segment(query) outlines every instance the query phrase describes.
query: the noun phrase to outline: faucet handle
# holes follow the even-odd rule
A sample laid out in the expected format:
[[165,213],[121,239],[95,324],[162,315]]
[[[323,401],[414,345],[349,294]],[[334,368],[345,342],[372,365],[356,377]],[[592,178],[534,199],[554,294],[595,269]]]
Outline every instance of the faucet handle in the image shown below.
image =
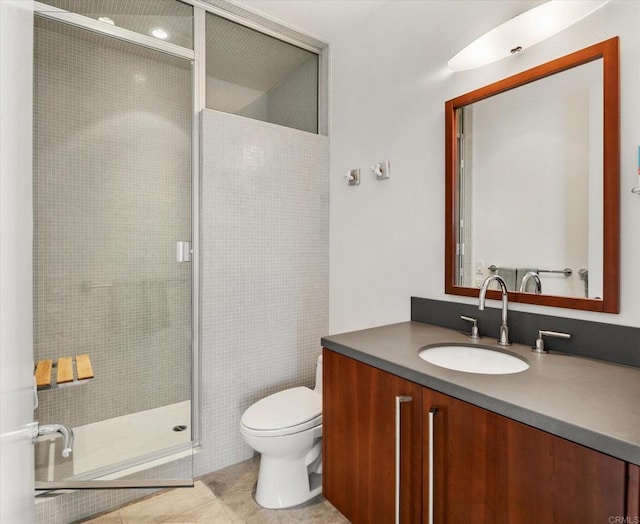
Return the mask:
[[538,353],[548,353],[548,350],[545,349],[543,337],[546,336],[556,338],[570,339],[571,335],[568,333],[559,332],[543,330],[538,330],[538,337],[535,342],[535,346],[532,347],[532,351]]
[[460,317],[461,319],[472,323],[471,332],[469,336],[470,339],[476,340],[482,338],[479,334],[478,323],[477,319],[463,315],[463,316]]

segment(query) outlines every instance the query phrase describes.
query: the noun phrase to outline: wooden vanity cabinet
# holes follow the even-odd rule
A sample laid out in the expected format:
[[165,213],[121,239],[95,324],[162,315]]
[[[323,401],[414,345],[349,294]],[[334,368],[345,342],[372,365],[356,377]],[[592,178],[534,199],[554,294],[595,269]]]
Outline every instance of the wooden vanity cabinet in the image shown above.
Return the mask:
[[[437,408],[433,418],[434,498],[434,521],[438,523],[485,522],[499,524],[540,523],[596,523],[609,522],[610,517],[628,515],[626,503],[627,477],[627,464],[622,461],[451,397],[423,388],[423,406],[426,414],[432,408]],[[423,451],[425,459],[423,487],[425,504],[424,523],[428,522],[428,497],[429,441],[425,438]],[[429,435],[428,420],[425,414],[425,435]]]
[[401,425],[400,438],[401,459],[400,490],[400,520],[404,523],[414,524],[422,521],[422,386],[326,349],[323,358],[323,494],[339,511],[353,523],[395,523],[396,396],[411,397],[411,401],[399,404]]
[[354,524],[383,524],[395,522],[395,404],[397,396],[410,396],[412,401],[400,404],[401,430],[400,521],[414,524],[429,523],[429,411],[433,408],[434,520],[435,524],[480,523],[502,524],[605,523],[616,517],[631,519],[624,522],[635,522],[640,508],[640,468],[609,456],[440,393],[324,348],[323,397],[323,495]]

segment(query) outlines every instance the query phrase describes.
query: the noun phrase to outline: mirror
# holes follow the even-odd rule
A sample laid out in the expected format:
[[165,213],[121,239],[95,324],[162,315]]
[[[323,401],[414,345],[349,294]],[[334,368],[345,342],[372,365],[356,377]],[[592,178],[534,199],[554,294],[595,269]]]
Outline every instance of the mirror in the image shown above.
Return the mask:
[[[445,103],[446,147],[445,293],[478,297],[478,289],[487,275],[500,274],[508,284],[510,301],[613,313],[619,313],[619,119],[618,38],[613,38],[453,99]],[[490,291],[487,297],[499,299],[499,291]]]

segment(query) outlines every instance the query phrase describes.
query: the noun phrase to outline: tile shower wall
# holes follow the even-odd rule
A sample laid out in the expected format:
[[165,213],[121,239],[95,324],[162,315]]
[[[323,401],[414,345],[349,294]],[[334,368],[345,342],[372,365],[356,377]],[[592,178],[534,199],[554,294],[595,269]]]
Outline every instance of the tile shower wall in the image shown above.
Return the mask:
[[279,84],[263,94],[253,102],[236,113],[240,115],[311,132],[317,131],[318,124],[317,75],[318,64],[315,58],[307,61]]
[[85,424],[190,398],[190,332],[191,326],[190,265],[175,262],[175,241],[190,239],[191,145],[191,64],[52,22],[37,19],[35,32],[34,247],[34,359],[89,353],[96,378],[86,385],[40,392],[40,406],[33,417],[41,423]]
[[318,133],[318,92],[319,58],[317,54],[212,14],[206,14],[206,107],[305,131]]
[[320,338],[328,329],[328,138],[267,123],[211,110],[202,112],[201,233],[201,326],[202,450],[195,458],[196,475],[207,473],[248,458],[253,452],[242,440],[239,430],[240,416],[249,405],[264,396],[282,389],[302,385],[313,386],[317,357],[320,352]]

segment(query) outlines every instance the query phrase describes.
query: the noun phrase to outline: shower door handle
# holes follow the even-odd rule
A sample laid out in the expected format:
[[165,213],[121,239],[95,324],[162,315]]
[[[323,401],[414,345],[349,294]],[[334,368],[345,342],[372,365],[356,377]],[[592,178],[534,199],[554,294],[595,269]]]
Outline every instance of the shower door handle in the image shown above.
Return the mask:
[[192,254],[191,242],[185,241],[177,241],[176,247],[177,246],[176,250],[177,262],[191,262]]
[[401,487],[400,483],[401,449],[401,404],[413,400],[411,396],[396,396],[395,399],[395,523],[400,524],[400,491]]

